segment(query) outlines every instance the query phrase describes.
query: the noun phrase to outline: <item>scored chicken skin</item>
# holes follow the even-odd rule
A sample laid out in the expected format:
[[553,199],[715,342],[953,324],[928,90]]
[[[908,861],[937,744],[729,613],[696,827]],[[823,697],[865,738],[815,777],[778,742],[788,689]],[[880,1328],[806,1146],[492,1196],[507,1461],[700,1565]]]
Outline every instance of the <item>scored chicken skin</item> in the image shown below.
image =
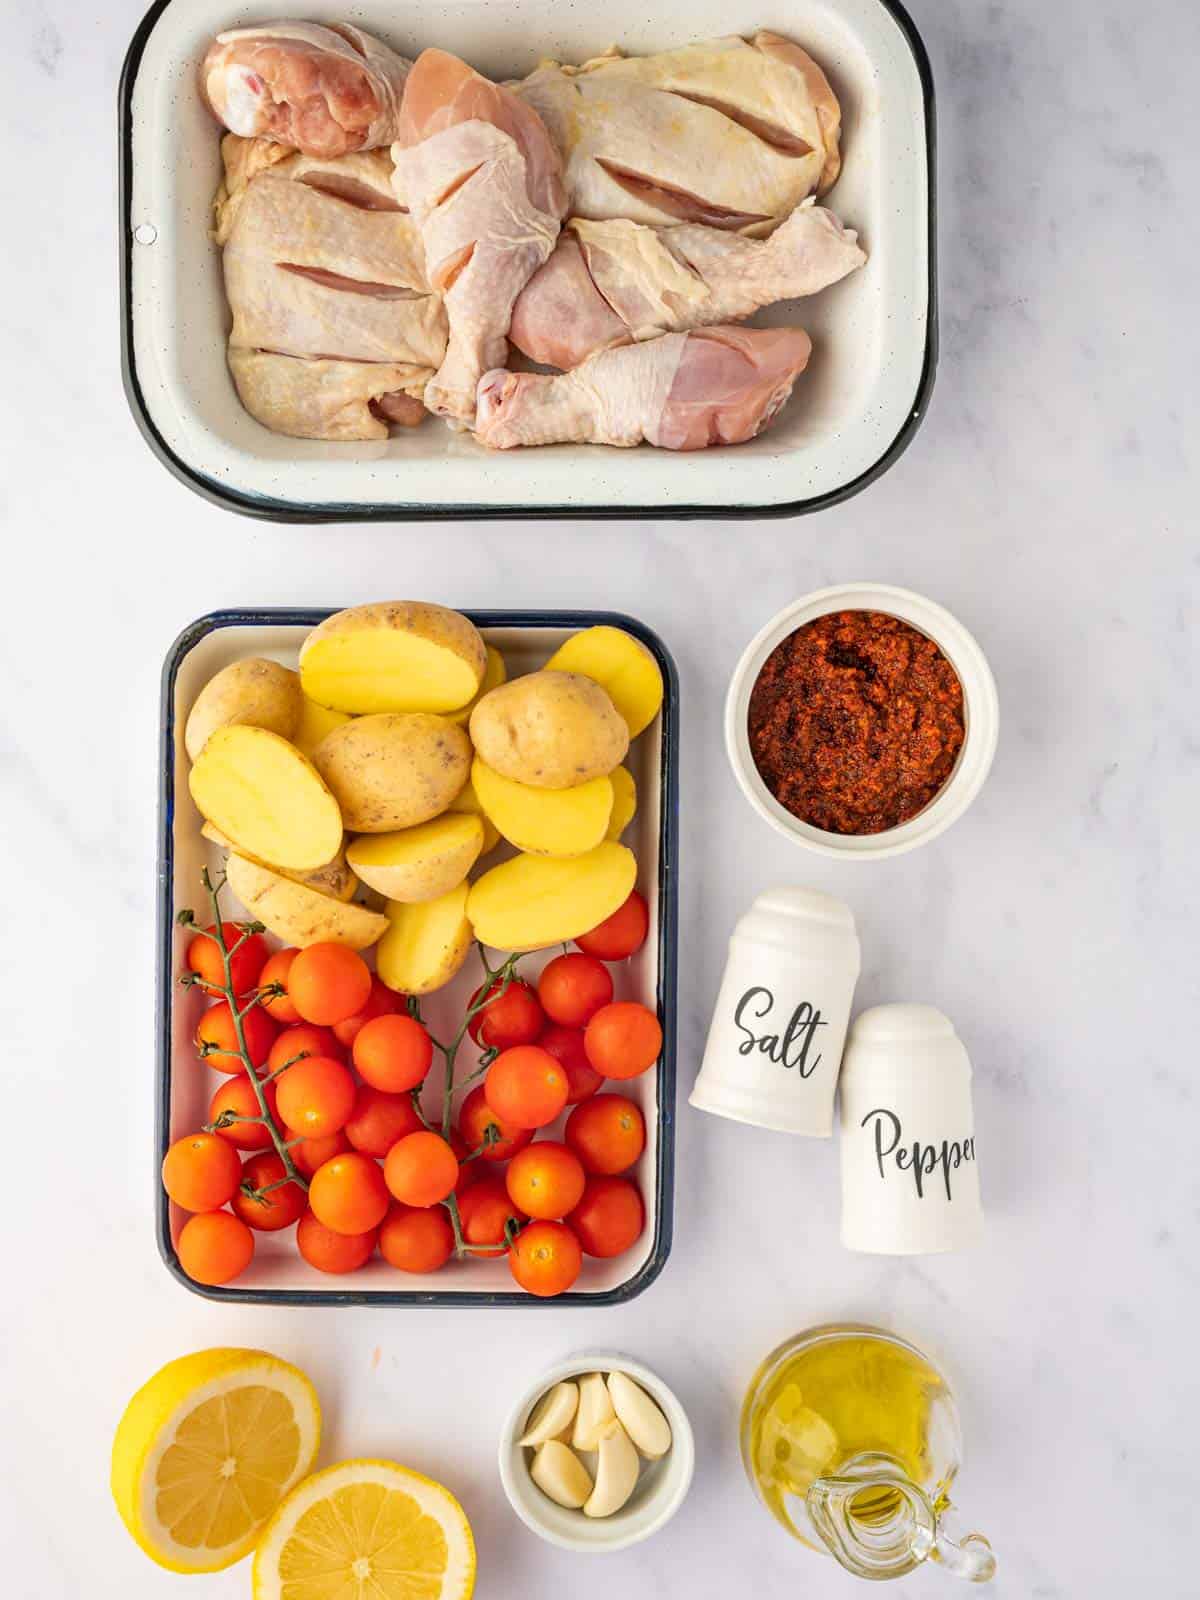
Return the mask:
[[536,113],[507,90],[496,85],[450,54],[431,48],[420,55],[406,85],[399,137],[393,148],[396,193],[410,208],[421,233],[431,285],[443,294],[450,332],[445,359],[425,394],[427,408],[465,426],[474,421],[476,389],[482,372],[506,360],[509,319],[517,296],[554,247],[565,205],[559,157]]
[[684,451],[747,441],[772,423],[808,360],[812,345],[803,330],[715,327],[688,333],[672,333],[641,343],[603,351],[568,373],[550,376],[497,370],[484,375],[479,387],[476,433],[482,444],[495,449],[568,442],[633,446],[643,441],[664,448]]
[[234,134],[264,138],[318,157],[332,158],[390,144],[396,136],[401,100],[410,63],[381,42],[349,24],[325,26],[299,21],[280,21],[265,26],[233,29],[219,34],[207,52],[200,72],[203,98],[219,121]]
[[299,359],[270,351],[229,349],[228,362],[242,404],[253,417],[272,431],[293,437],[342,442],[384,440],[389,436],[389,421],[410,428],[426,416],[420,397],[429,376],[428,367],[399,363],[373,363]]
[[823,71],[799,46],[775,34],[759,33],[751,41],[730,37],[643,57],[603,56],[576,68],[548,61],[512,88],[538,111],[562,154],[571,213],[594,221],[621,218],[659,226],[686,221],[759,236],[766,234],[808,196],[827,191],[839,172],[840,107]]
[[773,302],[814,294],[862,265],[867,260],[854,231],[845,229],[833,213],[806,200],[768,239],[761,240],[689,223],[659,230],[625,220],[597,222],[571,218],[552,256],[527,285],[515,306],[509,335],[513,344],[532,360],[569,370],[598,350],[667,332],[741,320]]

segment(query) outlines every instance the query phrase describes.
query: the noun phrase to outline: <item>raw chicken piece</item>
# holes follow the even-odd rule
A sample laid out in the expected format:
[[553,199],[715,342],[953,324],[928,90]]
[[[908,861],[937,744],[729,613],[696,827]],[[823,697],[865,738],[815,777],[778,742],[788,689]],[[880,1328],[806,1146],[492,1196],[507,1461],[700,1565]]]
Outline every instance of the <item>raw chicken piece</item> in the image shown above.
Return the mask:
[[428,377],[428,369],[421,366],[298,359],[276,353],[230,348],[227,359],[242,403],[250,414],[272,431],[294,437],[335,441],[386,440],[389,420],[410,427],[425,416],[420,397]]
[[845,229],[833,213],[807,200],[767,240],[757,240],[690,223],[659,230],[625,220],[598,222],[575,218],[568,223],[552,256],[525,288],[514,309],[509,337],[514,345],[534,361],[569,369],[600,349],[701,326],[737,321],[774,302],[813,294],[862,265],[866,258],[854,231]]
[[755,235],[766,234],[809,195],[826,191],[839,173],[840,107],[822,71],[800,47],[773,33],[758,33],[750,43],[734,36],[645,57],[602,56],[577,68],[547,62],[513,89],[538,111],[563,155],[571,213],[598,221],[619,217],[661,226],[684,221]]
[[259,136],[315,156],[331,158],[392,143],[396,135],[401,100],[410,63],[375,38],[348,24],[325,26],[299,21],[280,21],[269,25],[234,29],[219,34],[207,52],[201,71],[201,91],[215,117],[232,132],[246,137]]
[[491,83],[452,55],[433,49],[422,52],[409,77],[402,109],[400,134],[394,150],[396,192],[411,208],[423,240],[430,281],[443,295],[450,329],[446,357],[424,396],[428,408],[466,426],[474,420],[477,384],[482,372],[507,360],[506,340],[513,303],[532,274],[551,255],[565,208],[559,157],[535,112],[507,90]]
[[671,333],[646,342],[603,351],[568,373],[552,376],[494,371],[485,375],[479,387],[476,433],[481,443],[496,449],[566,442],[610,444],[625,447],[644,441],[668,449],[691,450],[746,441],[768,426],[782,407],[810,356],[810,340],[802,330],[717,327],[690,333]]
[[214,198],[214,239],[223,246],[229,237],[237,210],[251,180],[265,170],[343,199],[366,210],[399,212],[407,210],[397,199],[392,188],[393,164],[388,150],[374,150],[332,159],[312,157],[260,138],[249,139],[226,133],[221,142],[224,176]]

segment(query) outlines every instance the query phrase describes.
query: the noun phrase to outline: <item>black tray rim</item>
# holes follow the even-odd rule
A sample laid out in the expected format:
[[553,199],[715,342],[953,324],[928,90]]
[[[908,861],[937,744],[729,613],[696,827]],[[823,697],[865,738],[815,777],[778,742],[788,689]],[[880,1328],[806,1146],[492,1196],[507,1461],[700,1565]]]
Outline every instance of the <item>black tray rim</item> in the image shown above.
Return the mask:
[[910,409],[902,426],[874,463],[855,478],[823,494],[791,501],[731,506],[702,504],[633,506],[499,505],[447,502],[435,505],[408,505],[402,502],[296,502],[244,494],[195,469],[168,445],[149,412],[137,368],[133,336],[132,277],[133,232],[130,199],[132,188],[133,89],[149,36],[172,0],[154,0],[134,33],[123,64],[118,91],[118,218],[122,379],[126,398],[135,422],[152,452],[173,476],[209,503],[254,519],[295,524],[509,520],[612,521],[773,520],[793,518],[830,508],[855,496],[888,471],[908,448],[926,417],[936,374],[939,354],[936,159],[936,107],[931,63],[921,35],[901,0],[876,0],[895,22],[910,49],[921,85],[925,117],[928,209],[928,297],[923,365]]
[[300,1306],[426,1307],[444,1309],[603,1307],[628,1303],[649,1288],[663,1270],[673,1244],[678,1009],[677,1002],[678,948],[679,679],[674,659],[659,635],[640,619],[614,611],[462,609],[477,628],[582,628],[604,624],[624,629],[650,648],[663,675],[665,689],[660,724],[661,803],[658,875],[659,906],[657,1003],[663,1030],[663,1048],[656,1071],[659,1112],[655,1181],[657,1197],[655,1231],[650,1254],[633,1278],[599,1294],[573,1290],[546,1300],[520,1290],[459,1292],[402,1290],[364,1291],[333,1287],[302,1290],[200,1285],[185,1274],[171,1239],[169,1202],[158,1176],[169,1143],[172,1070],[172,1009],[175,992],[173,955],[174,905],[175,682],[182,660],[208,634],[227,627],[312,627],[343,607],[222,608],[189,622],[168,648],[161,675],[160,702],[157,878],[154,1163],[154,1211],[157,1251],[170,1274],[188,1290],[206,1299],[230,1303]]

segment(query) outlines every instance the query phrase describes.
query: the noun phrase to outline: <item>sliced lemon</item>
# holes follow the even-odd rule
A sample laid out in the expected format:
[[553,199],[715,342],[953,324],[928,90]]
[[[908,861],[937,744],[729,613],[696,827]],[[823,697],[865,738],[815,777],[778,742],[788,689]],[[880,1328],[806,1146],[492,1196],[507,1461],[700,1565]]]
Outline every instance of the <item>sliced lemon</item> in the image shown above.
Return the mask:
[[253,1600],[468,1600],[474,1586],[476,1559],[471,1527],[458,1501],[441,1485],[395,1463],[379,1460],[353,1460],[325,1469],[300,1484],[277,1510],[256,1551],[253,1568]]
[[120,1514],[134,1540],[158,1564],[178,1572],[206,1572],[225,1568],[249,1553],[287,1492],[312,1469],[320,1438],[320,1409],[315,1390],[302,1372],[284,1361],[257,1350],[217,1348],[180,1358],[163,1367],[130,1401],[117,1428],[112,1451],[111,1488]]

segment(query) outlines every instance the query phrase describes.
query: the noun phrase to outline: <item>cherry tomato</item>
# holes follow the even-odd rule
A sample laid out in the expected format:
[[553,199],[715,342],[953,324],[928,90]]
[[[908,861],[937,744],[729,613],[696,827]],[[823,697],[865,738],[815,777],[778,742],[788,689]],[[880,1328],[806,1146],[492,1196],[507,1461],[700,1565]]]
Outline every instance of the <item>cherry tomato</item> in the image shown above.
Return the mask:
[[[249,995],[260,981],[260,974],[268,957],[268,947],[261,934],[250,935],[243,940],[241,928],[235,922],[222,922],[222,931],[227,948],[231,951],[241,943],[231,958],[231,975],[234,993],[241,997]],[[186,961],[189,969],[201,978],[201,986],[208,994],[224,994],[224,966],[219,946],[215,937],[215,924],[211,924],[206,931],[195,934],[187,946]]]
[[421,1023],[407,1014],[380,1015],[366,1022],[354,1038],[352,1055],[355,1067],[366,1083],[380,1090],[397,1093],[417,1088],[424,1080],[432,1065],[433,1047],[429,1033]]
[[[285,1126],[284,1137],[291,1147],[290,1154],[294,1164],[302,1175],[311,1178],[318,1168],[334,1157],[350,1150],[351,1146],[344,1129],[320,1138],[305,1138]],[[298,1138],[300,1143],[291,1143]]]
[[386,1157],[384,1173],[387,1188],[394,1198],[408,1205],[418,1207],[430,1206],[446,1198],[454,1188],[459,1176],[459,1165],[450,1144],[438,1134],[423,1130],[408,1135],[392,1146]]
[[327,1057],[307,1057],[285,1071],[276,1083],[278,1111],[288,1126],[304,1137],[324,1137],[337,1131],[345,1125],[355,1106],[356,1090],[354,1080],[348,1069],[338,1061]]
[[575,942],[582,951],[603,961],[616,962],[626,959],[640,949],[648,936],[649,920],[647,902],[635,889],[619,909],[588,933],[576,938]]
[[318,1168],[310,1182],[308,1203],[319,1221],[334,1232],[350,1235],[361,1235],[378,1226],[388,1211],[389,1198],[382,1171],[374,1159],[354,1150],[335,1156]]
[[619,1002],[603,1007],[589,1022],[585,1031],[585,1046],[590,1064],[606,1078],[629,1079],[647,1070],[658,1059],[662,1044],[662,1029],[655,1014],[637,1002]]
[[[270,1188],[270,1192],[256,1199],[238,1190],[232,1198],[233,1210],[249,1227],[260,1231],[277,1231],[294,1224],[305,1209],[305,1190],[294,1181],[283,1183],[286,1173],[282,1160],[273,1152],[265,1152],[251,1157],[242,1168],[242,1180],[258,1191]],[[283,1184],[278,1188],[270,1187],[277,1183]]]
[[453,1230],[445,1209],[436,1205],[426,1208],[395,1204],[389,1210],[379,1230],[379,1250],[390,1265],[402,1271],[418,1274],[436,1271],[446,1262],[454,1248]]
[[[479,1150],[481,1160],[494,1163],[507,1160],[518,1150],[529,1144],[533,1137],[532,1130],[519,1128],[499,1117],[488,1104],[483,1084],[479,1084],[464,1097],[459,1114],[459,1131],[468,1154]],[[488,1128],[495,1130],[495,1135],[489,1144],[487,1138]]]
[[530,1217],[541,1220],[562,1219],[578,1205],[584,1193],[587,1179],[579,1157],[565,1145],[554,1141],[538,1141],[518,1153],[511,1161],[506,1176],[507,1191],[513,1203]]
[[[468,1024],[468,1031],[473,1041],[482,1047],[500,1050],[535,1042],[545,1023],[543,1008],[533,988],[522,979],[511,979],[506,986],[498,979],[487,988],[489,998]],[[469,1006],[476,1006],[484,992],[482,985],[471,997]]]
[[261,1002],[264,1010],[280,1025],[293,1025],[300,1022],[300,1016],[286,990],[288,974],[293,961],[299,952],[293,948],[286,948],[272,954],[263,967],[258,979],[259,986],[264,988],[273,983],[281,984],[286,991],[281,995],[265,999]]
[[578,1277],[583,1262],[580,1242],[567,1224],[554,1221],[534,1221],[521,1231],[509,1253],[510,1270],[517,1284],[538,1297],[552,1297],[569,1289]]
[[388,1094],[366,1083],[358,1088],[351,1114],[343,1128],[351,1146],[365,1154],[379,1158],[385,1157],[392,1145],[409,1134],[421,1130],[422,1123],[409,1094]]
[[562,1067],[552,1055],[537,1046],[518,1046],[501,1053],[488,1068],[484,1083],[484,1092],[488,1105],[502,1121],[514,1126],[533,1129],[548,1125],[559,1115],[567,1103],[568,1079]]
[[162,1182],[170,1199],[185,1210],[196,1213],[218,1210],[232,1199],[242,1178],[242,1162],[235,1147],[215,1134],[199,1132],[178,1140],[169,1147],[162,1164]]
[[342,1052],[331,1029],[307,1024],[300,1024],[285,1029],[278,1034],[268,1054],[266,1064],[269,1072],[278,1072],[287,1062],[293,1062],[302,1057],[322,1057],[342,1060]]
[[362,957],[345,946],[328,942],[311,945],[302,950],[292,963],[288,977],[289,994],[302,1019],[308,1022],[325,1026],[345,1021],[362,1010],[368,1001],[371,990],[371,973]]
[[589,1178],[582,1199],[567,1219],[587,1254],[600,1258],[614,1257],[627,1250],[641,1236],[645,1221],[643,1201],[637,1187],[627,1178],[605,1176]]
[[333,1030],[340,1044],[348,1050],[353,1044],[358,1033],[367,1022],[381,1016],[393,1014],[398,1010],[403,998],[387,987],[374,973],[371,978],[371,988],[366,1004],[352,1016],[333,1024]]
[[624,1172],[637,1161],[645,1147],[646,1138],[644,1117],[639,1107],[627,1097],[615,1094],[599,1095],[576,1108],[567,1119],[564,1136],[566,1142],[579,1157],[588,1173],[596,1175],[614,1175]]
[[554,957],[543,970],[538,981],[538,996],[547,1015],[551,1020],[566,1026],[583,1027],[594,1014],[613,1000],[613,983],[611,975],[603,964],[592,955],[573,952]]
[[[228,1002],[223,1000],[210,1007],[201,1018],[196,1031],[195,1041],[198,1048],[209,1047],[202,1057],[208,1064],[220,1072],[233,1073],[245,1071],[244,1064],[239,1054],[235,1023]],[[277,1032],[276,1026],[260,1007],[255,1007],[243,1018],[243,1028],[248,1053],[256,1071],[261,1068],[268,1056]]]
[[458,1202],[461,1229],[466,1242],[475,1245],[498,1245],[494,1250],[471,1252],[477,1258],[504,1256],[506,1252],[506,1226],[509,1220],[521,1223],[526,1219],[511,1199],[504,1180],[498,1177],[488,1177],[475,1184]]
[[191,1217],[180,1232],[176,1249],[182,1268],[193,1281],[207,1285],[221,1285],[237,1277],[249,1266],[254,1254],[255,1245],[253,1235],[245,1223],[226,1211],[220,1210]]
[[309,1208],[301,1217],[297,1227],[296,1242],[299,1253],[313,1268],[329,1274],[343,1274],[355,1271],[366,1263],[374,1251],[377,1239],[377,1230],[373,1228],[359,1234],[339,1233],[327,1228]]
[[547,1051],[557,1059],[568,1077],[568,1105],[574,1105],[593,1095],[605,1080],[590,1064],[587,1058],[582,1029],[565,1027],[552,1022],[544,1030],[538,1041],[539,1047]]
[[[207,1122],[216,1123],[224,1111],[243,1118],[256,1118],[262,1115],[254,1087],[245,1073],[230,1077],[217,1089],[209,1105]],[[270,1131],[261,1123],[249,1122],[233,1122],[227,1127],[217,1130],[219,1137],[238,1148],[250,1151],[269,1148],[272,1143]],[[268,1107],[274,1117],[276,1111],[275,1084],[269,1083],[264,1086]]]

